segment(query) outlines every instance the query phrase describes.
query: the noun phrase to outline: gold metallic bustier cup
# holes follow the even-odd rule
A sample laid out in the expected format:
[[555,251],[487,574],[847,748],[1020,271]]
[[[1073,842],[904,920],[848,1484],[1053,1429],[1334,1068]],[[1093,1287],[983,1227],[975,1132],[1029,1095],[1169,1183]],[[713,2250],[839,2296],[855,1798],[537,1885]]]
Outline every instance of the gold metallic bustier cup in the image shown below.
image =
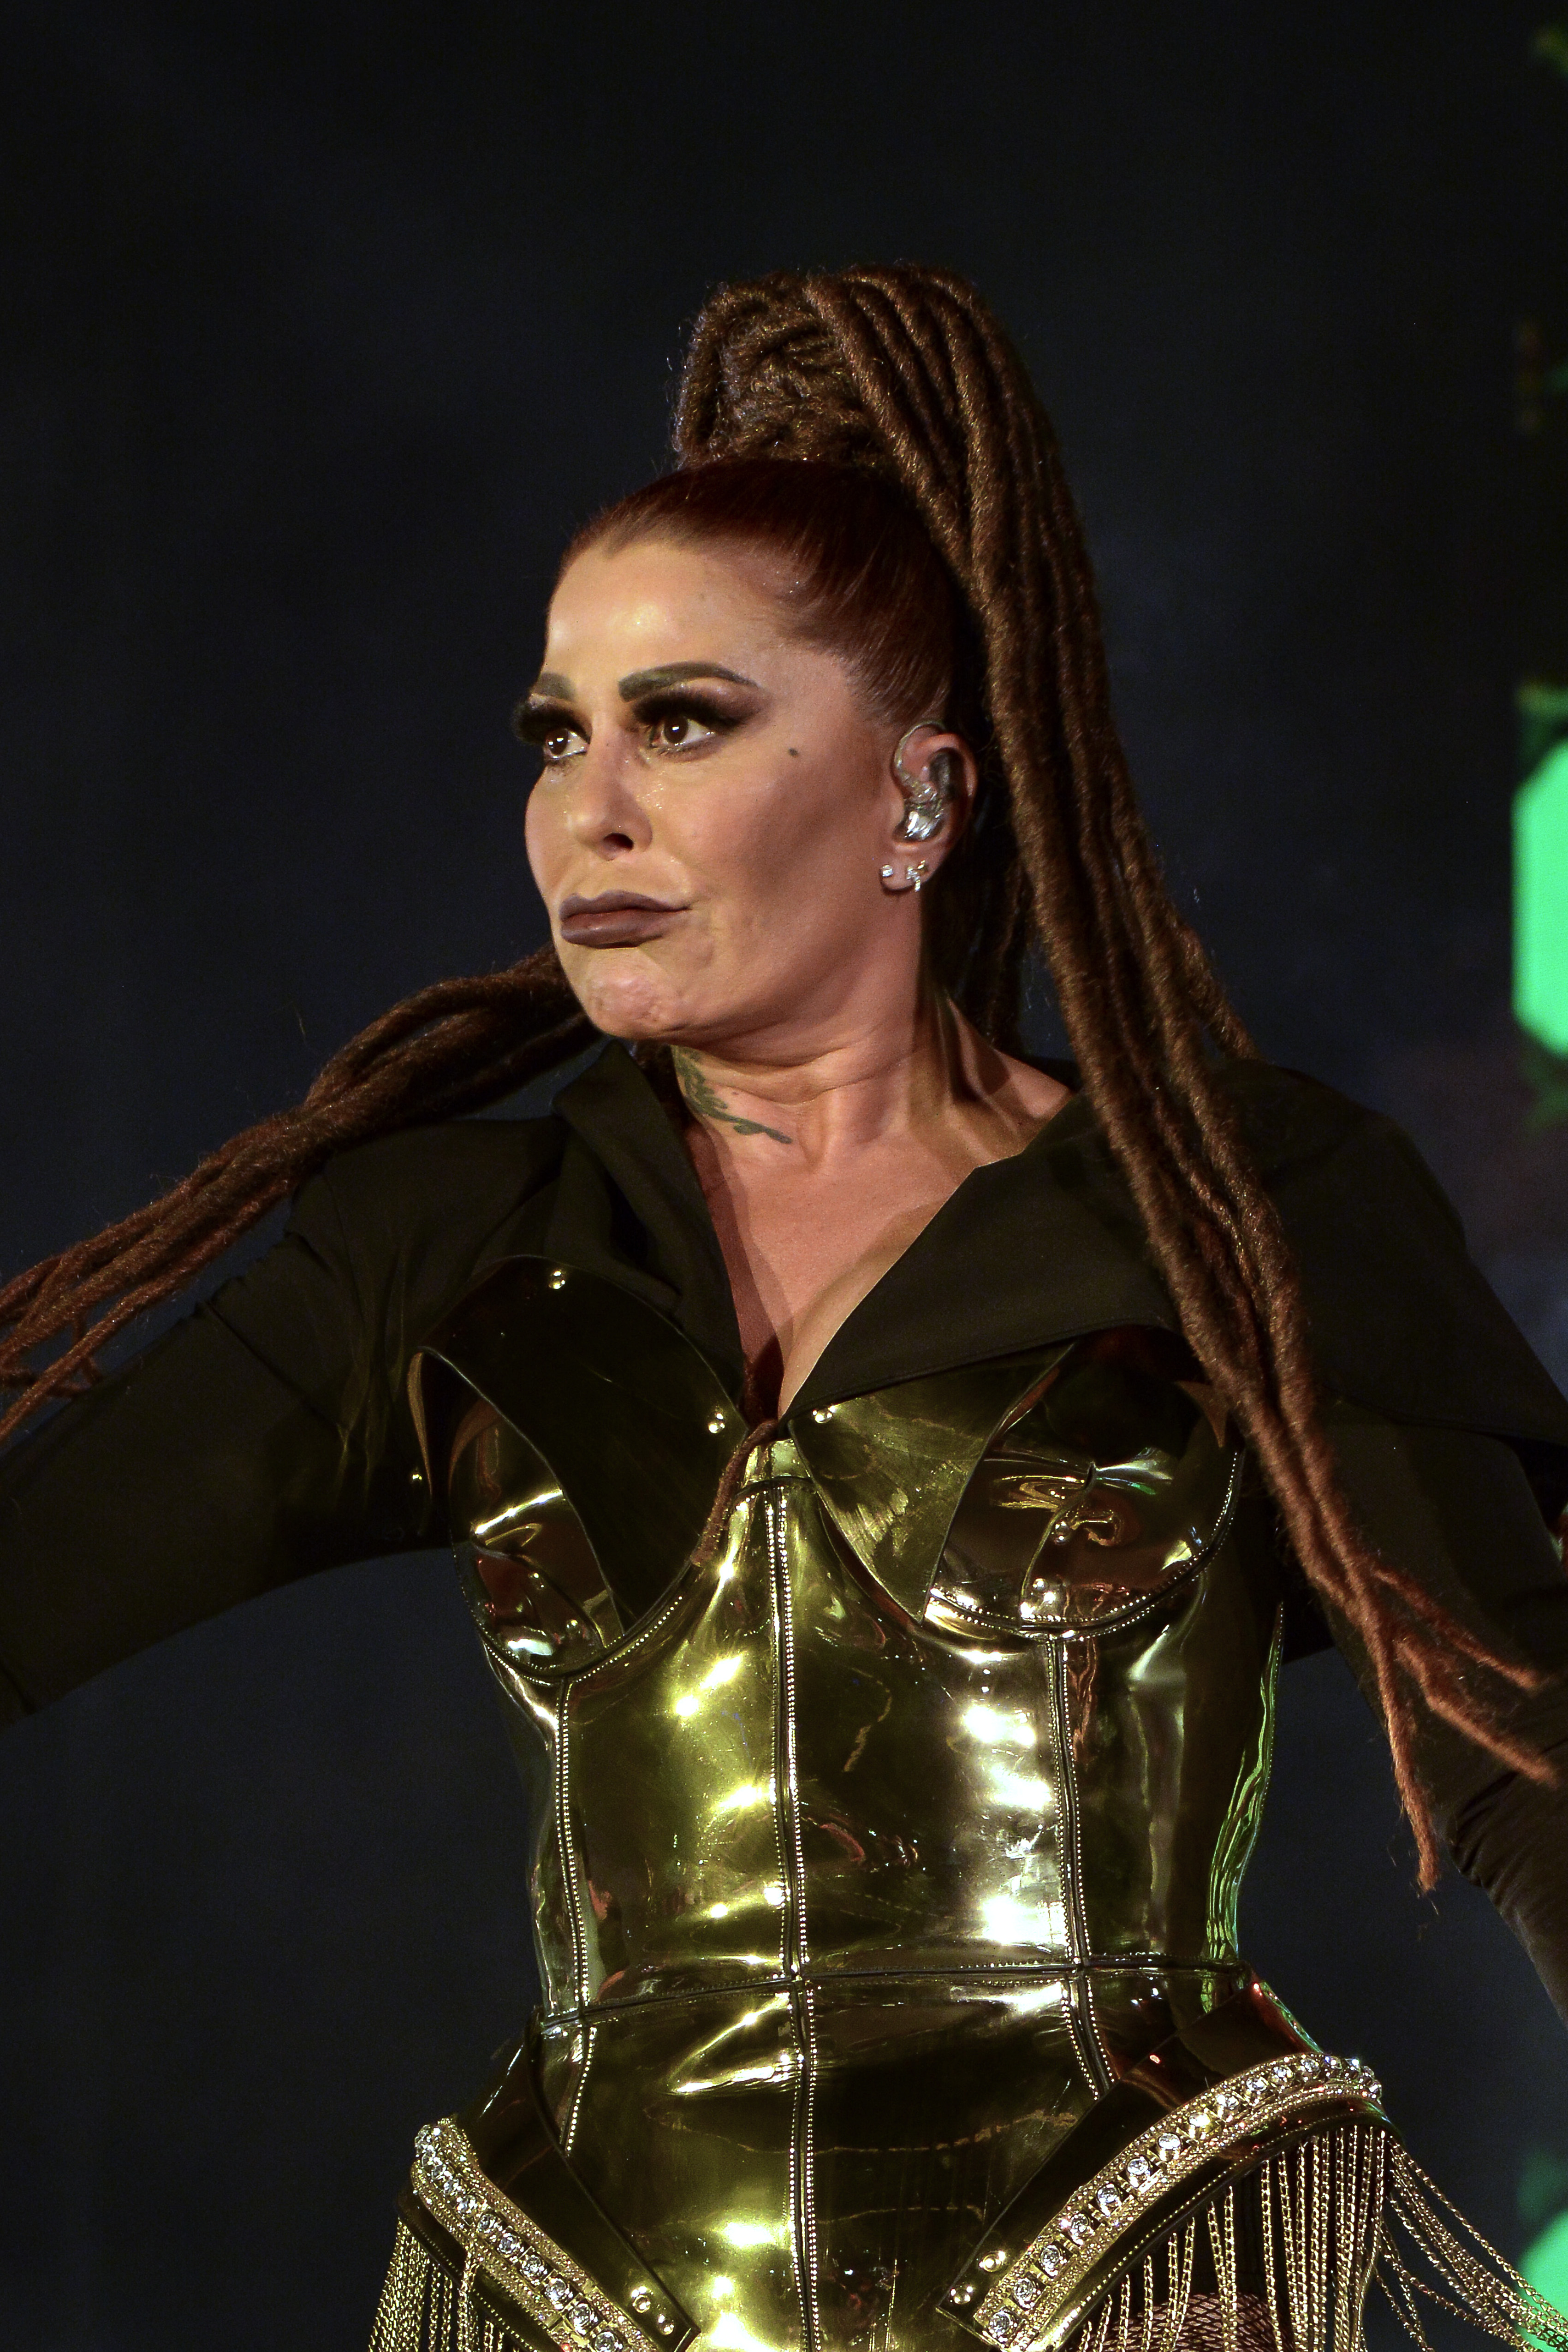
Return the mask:
[[[606,1285],[541,1266],[534,1312],[557,1317],[582,1300],[622,1378],[584,1392],[581,1349],[549,1349],[525,1399],[470,1358],[447,1486],[466,1585],[531,1775],[551,1768],[535,1878],[548,2017],[586,2027],[626,2001],[918,1969],[1048,1971],[1092,2081],[1101,2029],[1084,1970],[1126,1961],[1234,1970],[1236,1896],[1266,1775],[1276,1606],[1271,1578],[1250,1578],[1231,1533],[1240,1459],[1192,1394],[1149,1368],[1150,1335],[1115,1334],[818,1408],[750,1458],[721,1549],[706,1567],[679,1573],[739,1424],[715,1381],[680,1338]],[[678,1400],[685,1403],[684,1492],[670,1473]]]
[[[534,1798],[532,1877],[545,2003],[529,2053],[464,2120],[485,2176],[505,2192],[512,2159],[536,2129],[519,2074],[536,2089],[571,2170],[703,2340],[734,2347],[946,2342],[984,2293],[958,2277],[994,2220],[1131,2066],[1243,1993],[1235,1906],[1267,1779],[1278,1613],[1272,1563],[1237,1536],[1240,1456],[1203,1391],[1171,1377],[1152,1333],[1114,1332],[816,1407],[751,1453],[721,1539],[699,1565],[695,1543],[742,1425],[708,1365],[672,1326],[610,1284],[539,1261],[510,1261],[485,1284],[423,1358],[417,1395],[443,1456],[463,1579]],[[1307,2047],[1258,1995],[1250,2054]]]

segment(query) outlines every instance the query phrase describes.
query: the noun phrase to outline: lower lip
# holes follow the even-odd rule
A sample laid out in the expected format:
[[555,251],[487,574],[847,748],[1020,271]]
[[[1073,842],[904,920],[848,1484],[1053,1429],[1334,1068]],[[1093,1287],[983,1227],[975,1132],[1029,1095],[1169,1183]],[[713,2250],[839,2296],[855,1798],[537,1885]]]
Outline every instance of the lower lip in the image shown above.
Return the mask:
[[600,948],[637,945],[661,936],[682,910],[678,908],[616,908],[599,911],[584,910],[561,919],[560,935],[566,944]]

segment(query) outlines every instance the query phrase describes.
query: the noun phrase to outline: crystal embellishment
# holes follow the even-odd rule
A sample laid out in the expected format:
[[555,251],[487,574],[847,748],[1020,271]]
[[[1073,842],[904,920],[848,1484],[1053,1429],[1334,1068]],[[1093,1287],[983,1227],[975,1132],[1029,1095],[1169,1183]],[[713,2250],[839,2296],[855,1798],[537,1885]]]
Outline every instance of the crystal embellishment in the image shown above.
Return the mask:
[[652,2291],[639,2284],[627,2298],[636,2313],[651,2316],[655,2334],[646,2334],[573,2258],[487,2178],[460,2126],[451,2120],[424,2127],[416,2137],[412,2188],[435,2218],[501,2286],[553,2344],[575,2352],[658,2352],[678,2332],[676,2321],[658,2309]]
[[1163,2198],[1195,2179],[1201,2186],[1205,2168],[1277,2122],[1291,2124],[1318,2107],[1342,2114],[1346,2100],[1363,2108],[1379,2104],[1382,2086],[1362,2062],[1336,2060],[1304,2050],[1235,2074],[1184,2103],[1124,2148],[1120,2158],[1084,2183],[1076,2200],[1009,2262],[1005,2254],[975,2266],[993,2273],[979,2287],[949,2295],[955,2305],[974,2304],[971,2324],[991,2341],[1017,2352],[1037,2352],[1096,2263],[1117,2251]]

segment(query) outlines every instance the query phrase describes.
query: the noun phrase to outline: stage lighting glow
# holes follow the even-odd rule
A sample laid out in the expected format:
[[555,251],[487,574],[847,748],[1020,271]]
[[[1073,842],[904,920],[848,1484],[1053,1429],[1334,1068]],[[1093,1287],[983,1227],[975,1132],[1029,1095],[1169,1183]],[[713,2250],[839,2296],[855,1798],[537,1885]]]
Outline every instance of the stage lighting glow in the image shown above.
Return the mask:
[[1525,2277],[1559,2312],[1568,2311],[1568,2212],[1560,2213],[1535,2240],[1523,2256],[1520,2266]]
[[1520,1024],[1555,1055],[1568,1055],[1568,741],[1556,743],[1521,787],[1514,802],[1514,1007]]

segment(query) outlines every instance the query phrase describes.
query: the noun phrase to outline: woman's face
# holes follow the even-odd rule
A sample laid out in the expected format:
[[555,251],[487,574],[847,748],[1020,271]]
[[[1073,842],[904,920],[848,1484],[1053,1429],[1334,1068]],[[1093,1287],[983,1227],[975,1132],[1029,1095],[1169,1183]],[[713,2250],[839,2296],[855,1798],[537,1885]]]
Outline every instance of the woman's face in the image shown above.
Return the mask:
[[788,634],[777,562],[763,551],[641,540],[611,553],[590,548],[565,572],[551,605],[543,670],[526,704],[522,730],[545,757],[527,813],[527,851],[568,979],[594,1024],[611,1035],[715,1046],[745,1039],[762,1054],[816,1050],[891,999],[914,1003],[921,954],[919,898],[886,890],[880,870],[921,859],[932,874],[962,824],[973,766],[955,736],[923,727],[903,749],[906,770],[917,776],[937,750],[958,749],[964,782],[942,835],[913,846],[895,838],[905,807],[893,761],[905,728],[868,716],[844,661]]

